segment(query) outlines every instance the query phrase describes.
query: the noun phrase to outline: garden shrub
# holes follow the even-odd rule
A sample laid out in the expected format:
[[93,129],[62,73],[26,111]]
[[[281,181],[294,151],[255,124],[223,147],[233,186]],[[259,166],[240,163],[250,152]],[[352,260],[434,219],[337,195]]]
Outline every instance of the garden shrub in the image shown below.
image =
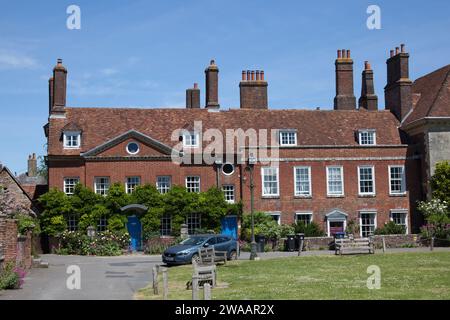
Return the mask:
[[375,235],[386,235],[401,234],[405,234],[406,232],[406,230],[404,226],[395,224],[393,221],[391,221],[387,223],[382,227],[381,228],[377,228],[374,232]]
[[325,233],[320,226],[320,225],[315,222],[314,221],[308,224],[306,224],[300,221],[295,224],[294,225],[295,233],[302,233],[307,237],[321,237],[326,235]]
[[443,201],[437,198],[436,198],[426,202],[419,202],[418,209],[423,213],[427,223],[421,229],[421,236],[425,238],[429,238],[434,237],[438,239],[445,240],[450,240],[450,209],[448,205],[447,201]]
[[23,269],[16,267],[14,263],[10,262],[5,266],[3,270],[0,270],[0,290],[13,289],[18,289],[22,286],[26,273]]

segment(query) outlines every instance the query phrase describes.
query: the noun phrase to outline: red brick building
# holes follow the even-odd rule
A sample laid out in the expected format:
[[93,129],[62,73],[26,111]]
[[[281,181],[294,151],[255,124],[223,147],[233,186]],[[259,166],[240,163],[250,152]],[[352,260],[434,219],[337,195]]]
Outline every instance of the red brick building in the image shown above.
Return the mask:
[[[318,222],[328,234],[344,230],[349,220],[355,220],[360,226],[361,235],[366,236],[376,228],[391,220],[406,226],[408,233],[417,231],[423,220],[415,209],[415,203],[426,195],[427,180],[430,171],[424,158],[427,154],[424,129],[415,127],[414,135],[410,135],[402,127],[412,117],[424,118],[433,101],[429,93],[430,88],[422,80],[413,83],[408,76],[408,54],[401,45],[387,61],[388,82],[385,88],[386,109],[379,109],[370,65],[366,62],[362,76],[362,91],[357,106],[353,88],[353,63],[349,50],[339,50],[336,62],[336,93],[333,110],[290,110],[268,109],[268,84],[263,71],[243,71],[240,85],[240,108],[224,110],[219,105],[219,69],[213,60],[206,70],[206,100],[204,109],[200,107],[200,90],[197,85],[186,91],[186,106],[182,108],[137,109],[133,108],[77,108],[66,106],[66,88],[67,70],[59,59],[49,83],[49,122],[44,128],[48,143],[49,188],[55,187],[70,194],[78,181],[103,195],[114,181],[123,183],[129,192],[138,184],[156,184],[160,191],[164,192],[173,185],[183,185],[193,192],[202,191],[215,186],[223,189],[228,201],[242,201],[246,212],[250,212],[249,161],[254,159],[255,210],[267,212],[281,223],[291,223],[297,220]],[[444,86],[447,100],[439,104],[441,132],[450,132],[448,66],[437,76],[431,73],[428,82],[436,96]],[[201,158],[189,163],[173,161],[173,156],[181,153],[185,159]],[[209,149],[212,134],[216,138],[222,134],[224,141]],[[189,224],[195,224],[198,217],[190,217]],[[445,158],[450,156],[437,152]],[[213,155],[206,159],[205,154]]]

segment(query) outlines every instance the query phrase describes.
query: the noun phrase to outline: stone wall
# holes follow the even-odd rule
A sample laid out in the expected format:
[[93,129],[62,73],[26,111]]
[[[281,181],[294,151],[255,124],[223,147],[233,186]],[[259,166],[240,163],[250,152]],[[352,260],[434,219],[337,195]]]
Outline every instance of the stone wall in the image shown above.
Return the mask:
[[[386,248],[417,247],[426,245],[421,239],[419,235],[413,234],[409,234],[407,235],[378,235],[374,236],[374,242],[376,248],[382,248],[382,239],[384,236]],[[304,243],[306,250],[328,250],[333,248],[334,241],[334,237],[305,237]],[[285,239],[280,239],[277,244],[278,250],[284,250],[284,243]],[[275,243],[273,248],[276,248]]]
[[21,236],[17,237],[16,263],[16,265],[20,266],[27,269],[32,267],[32,249],[31,251],[32,246],[32,239],[31,232],[30,232],[25,236]]

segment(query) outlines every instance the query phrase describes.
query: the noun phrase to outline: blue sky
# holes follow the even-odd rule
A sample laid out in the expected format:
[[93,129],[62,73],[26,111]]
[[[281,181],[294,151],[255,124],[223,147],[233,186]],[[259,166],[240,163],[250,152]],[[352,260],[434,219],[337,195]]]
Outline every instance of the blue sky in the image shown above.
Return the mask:
[[[375,73],[376,89],[380,102],[380,106],[384,108],[383,89],[386,78],[385,63],[389,50],[404,42],[410,54],[410,77],[413,79],[450,63],[449,18],[450,4],[449,0],[437,1],[343,1],[221,0],[172,0],[168,1],[98,0],[9,1],[1,0],[0,7],[0,161],[18,173],[26,171],[26,158],[29,153],[45,154],[45,139],[42,127],[48,120],[48,95],[47,82],[57,58],[62,58],[69,72],[67,105],[72,106],[126,106],[143,107],[184,106],[185,90],[197,81],[202,91],[202,104],[204,104],[204,69],[213,57],[220,68],[219,98],[222,108],[239,107],[239,84],[241,69],[264,69],[269,85],[269,105],[273,108],[332,108],[335,91],[334,60],[338,48],[351,49],[354,61],[355,97],[360,95],[360,77],[364,60],[369,60]],[[81,30],[67,30],[66,25],[66,9],[71,3],[81,7]],[[381,7],[381,30],[369,30],[366,26],[367,8],[371,3]]]

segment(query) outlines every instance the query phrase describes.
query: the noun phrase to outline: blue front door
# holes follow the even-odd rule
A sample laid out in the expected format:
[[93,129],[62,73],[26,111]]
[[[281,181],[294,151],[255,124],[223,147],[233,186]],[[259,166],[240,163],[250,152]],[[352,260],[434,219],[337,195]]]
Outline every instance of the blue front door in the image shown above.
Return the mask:
[[127,225],[128,233],[130,234],[131,242],[131,250],[135,251],[140,250],[141,250],[141,235],[142,229],[140,220],[135,216],[129,216],[128,219]]
[[238,238],[238,229],[237,216],[227,216],[221,219],[221,233],[227,235],[231,236],[234,240]]

